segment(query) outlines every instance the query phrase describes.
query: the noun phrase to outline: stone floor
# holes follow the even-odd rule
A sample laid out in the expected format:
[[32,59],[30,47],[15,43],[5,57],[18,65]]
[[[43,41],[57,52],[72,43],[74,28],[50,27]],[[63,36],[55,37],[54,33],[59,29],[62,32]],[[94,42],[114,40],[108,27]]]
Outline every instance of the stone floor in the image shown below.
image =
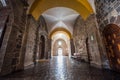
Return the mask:
[[23,71],[12,74],[4,77],[0,78],[0,80],[120,80],[120,74],[118,73],[113,72],[108,70],[102,70],[92,67],[91,67],[86,63],[78,62],[74,60],[70,59],[67,57],[53,57],[51,60],[47,61],[39,61],[37,65],[36,66],[36,67]]

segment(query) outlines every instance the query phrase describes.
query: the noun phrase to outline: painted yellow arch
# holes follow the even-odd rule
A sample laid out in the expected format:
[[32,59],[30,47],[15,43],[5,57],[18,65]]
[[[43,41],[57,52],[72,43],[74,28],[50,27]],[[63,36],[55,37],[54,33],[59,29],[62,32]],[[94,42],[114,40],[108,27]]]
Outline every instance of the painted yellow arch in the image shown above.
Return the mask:
[[35,0],[30,9],[29,13],[33,15],[36,20],[37,20],[42,13],[47,10],[51,8],[58,7],[65,7],[70,8],[76,11],[85,19],[91,14],[93,13],[93,10],[91,6],[87,0]]
[[62,33],[66,35],[67,35],[67,36],[70,40],[72,38],[72,34],[67,30],[63,28],[58,28],[54,29],[49,35],[49,38],[52,39],[52,35],[53,36],[58,33]]

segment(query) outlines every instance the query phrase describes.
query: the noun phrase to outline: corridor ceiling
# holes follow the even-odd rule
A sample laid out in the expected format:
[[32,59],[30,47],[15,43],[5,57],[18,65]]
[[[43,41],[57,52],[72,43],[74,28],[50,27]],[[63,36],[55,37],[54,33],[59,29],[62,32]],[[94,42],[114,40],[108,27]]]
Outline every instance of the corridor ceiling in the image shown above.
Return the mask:
[[79,15],[84,19],[86,19],[90,14],[94,13],[94,9],[93,4],[94,4],[94,0],[28,0],[28,2],[30,6],[28,9],[28,12],[33,15],[33,16],[37,21],[40,15],[44,15],[42,16],[44,17],[48,27],[48,30],[49,34],[57,28],[63,28],[67,30],[72,34],[73,32],[73,28],[75,21]]
[[74,23],[76,19],[79,15],[77,12],[71,9],[63,7],[55,7],[57,8],[53,8],[46,11],[42,14],[45,19],[46,22],[48,27],[48,32],[52,32],[54,29],[59,28],[63,28],[69,31],[70,31],[70,32],[72,35]]
[[30,5],[29,9],[29,13],[33,15],[37,20],[41,14],[45,11],[51,8],[58,7],[65,7],[70,8],[76,11],[85,19],[92,13],[94,12],[93,7],[94,0],[28,0],[29,5]]

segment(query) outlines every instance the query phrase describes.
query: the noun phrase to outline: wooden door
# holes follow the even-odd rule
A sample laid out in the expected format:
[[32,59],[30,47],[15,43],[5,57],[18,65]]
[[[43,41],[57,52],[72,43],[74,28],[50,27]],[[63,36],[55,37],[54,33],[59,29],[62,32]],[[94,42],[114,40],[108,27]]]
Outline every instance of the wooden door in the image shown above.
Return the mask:
[[106,27],[103,32],[104,36],[104,40],[106,48],[108,58],[110,65],[111,68],[116,71],[120,71],[120,29],[117,25],[111,24],[107,26]]

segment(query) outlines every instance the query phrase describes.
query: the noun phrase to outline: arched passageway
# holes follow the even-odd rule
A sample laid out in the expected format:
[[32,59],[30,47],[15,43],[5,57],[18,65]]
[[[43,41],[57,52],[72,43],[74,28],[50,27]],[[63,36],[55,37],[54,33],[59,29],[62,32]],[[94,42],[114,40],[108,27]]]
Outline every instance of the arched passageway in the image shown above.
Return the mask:
[[[104,63],[103,57],[101,57],[104,52],[102,49],[103,45],[100,41],[102,37],[95,33],[99,33],[99,29],[102,30],[104,23],[108,25],[108,22],[112,22],[119,23],[119,15],[116,14],[120,12],[118,2],[114,3],[115,2],[105,0],[97,1],[100,4],[96,4],[96,11],[95,15],[90,2],[94,3],[95,0],[65,0],[67,1],[59,0],[0,0],[0,57],[0,76],[5,75],[21,70],[27,70],[13,75],[9,78],[15,77],[16,79],[22,77],[22,79],[41,79],[39,80],[58,79],[63,80],[65,79],[70,80],[68,79],[75,80],[80,79],[84,80],[91,79],[98,79],[103,80],[103,79],[107,80],[116,78],[116,76],[111,76],[108,70],[108,74],[105,72],[95,68],[89,66],[92,66],[102,68]],[[112,24],[107,26],[103,32],[104,34],[108,58],[112,69],[117,71],[118,69],[120,72],[120,56],[119,51],[120,53],[119,32],[120,30],[118,26]],[[87,62],[90,61],[90,64],[80,62],[83,61]],[[10,16],[7,22],[6,20],[6,16]],[[74,60],[70,58],[66,57],[66,55],[74,58]],[[112,6],[107,5],[108,1]],[[60,55],[63,57],[54,56],[55,55]],[[53,58],[50,60],[51,56],[49,55],[53,55]],[[106,75],[110,76],[107,79]],[[82,72],[83,75],[79,76]],[[111,10],[105,10],[110,8]],[[112,7],[114,9],[112,12]],[[97,17],[99,19],[96,19],[96,15]],[[94,72],[96,74],[93,76]],[[2,13],[2,9],[4,10]],[[36,66],[36,62],[38,63]]]
[[53,45],[53,56],[61,56],[59,55],[64,56],[68,56],[69,54],[68,50],[68,46],[64,40],[63,39],[59,39],[55,41]]
[[70,41],[70,37],[68,33],[64,31],[58,31],[54,32],[51,36],[52,42],[51,48],[52,47],[51,51],[51,55],[54,56],[59,56],[59,51],[59,50],[63,50],[61,51],[60,52],[62,52],[62,56],[71,56],[71,50]]
[[112,69],[117,71],[120,70],[120,27],[114,24],[110,24],[106,26],[103,32],[104,36],[104,40],[106,49],[109,62],[110,66]]

